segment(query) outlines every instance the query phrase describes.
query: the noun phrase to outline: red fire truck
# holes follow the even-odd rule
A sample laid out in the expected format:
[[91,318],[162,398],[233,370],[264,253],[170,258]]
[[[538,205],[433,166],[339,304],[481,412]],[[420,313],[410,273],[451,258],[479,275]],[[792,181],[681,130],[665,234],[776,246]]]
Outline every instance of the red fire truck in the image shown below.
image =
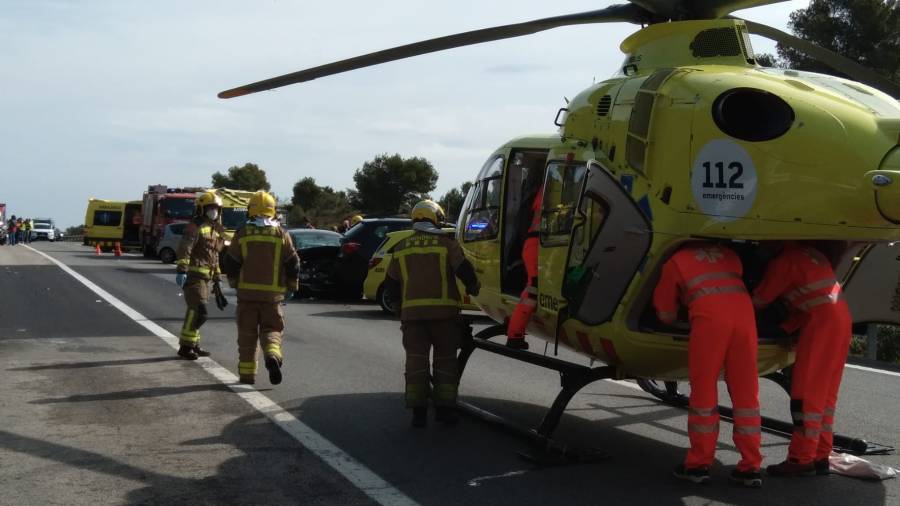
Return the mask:
[[189,221],[193,217],[196,194],[206,189],[199,187],[169,188],[164,185],[151,185],[144,194],[143,199],[142,214],[128,219],[141,220],[140,235],[144,256],[155,257],[158,253],[157,246],[162,236],[164,227],[168,224],[172,223]]

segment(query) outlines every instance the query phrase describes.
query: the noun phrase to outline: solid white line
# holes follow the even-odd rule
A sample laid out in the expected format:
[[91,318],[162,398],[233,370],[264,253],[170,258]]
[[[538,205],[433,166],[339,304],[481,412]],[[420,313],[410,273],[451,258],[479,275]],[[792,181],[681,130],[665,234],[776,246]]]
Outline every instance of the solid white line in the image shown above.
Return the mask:
[[[203,357],[195,361],[207,372],[227,386],[252,407],[267,417],[274,423],[319,457],[377,503],[388,506],[416,505],[417,503],[381,478],[373,472],[288,412],[279,405],[250,386],[238,383],[238,376],[208,357]],[[51,256],[25,245],[25,247],[48,259],[123,313],[177,350],[179,346],[178,338],[154,322],[148,319],[85,277]]]
[[900,373],[892,371],[885,370],[856,365],[854,364],[846,364],[845,367],[886,375],[895,376],[900,377]]

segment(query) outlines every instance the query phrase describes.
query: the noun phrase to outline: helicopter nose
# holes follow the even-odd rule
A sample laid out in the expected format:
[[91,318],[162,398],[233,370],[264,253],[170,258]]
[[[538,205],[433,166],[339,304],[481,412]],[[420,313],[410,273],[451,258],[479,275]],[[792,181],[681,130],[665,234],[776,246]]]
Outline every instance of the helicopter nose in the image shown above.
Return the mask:
[[864,175],[866,182],[874,191],[875,204],[882,216],[891,223],[900,224],[900,146],[896,146],[887,154],[878,170],[868,172]]

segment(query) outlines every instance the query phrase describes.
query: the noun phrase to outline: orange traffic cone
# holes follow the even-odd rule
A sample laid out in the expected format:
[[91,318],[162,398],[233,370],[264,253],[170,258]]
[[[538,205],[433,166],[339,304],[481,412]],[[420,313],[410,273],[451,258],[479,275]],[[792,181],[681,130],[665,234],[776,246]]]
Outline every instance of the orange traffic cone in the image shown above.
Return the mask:
[[102,256],[101,248],[99,243],[95,243],[95,255],[98,256]]
[[114,254],[117,258],[122,256],[122,252],[120,242],[116,242],[115,245],[114,250]]

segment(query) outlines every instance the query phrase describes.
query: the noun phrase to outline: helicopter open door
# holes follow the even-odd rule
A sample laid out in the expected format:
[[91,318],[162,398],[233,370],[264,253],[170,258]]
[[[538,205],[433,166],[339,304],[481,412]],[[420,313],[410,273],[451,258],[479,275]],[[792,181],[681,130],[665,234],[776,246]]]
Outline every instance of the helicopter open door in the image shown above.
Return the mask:
[[563,294],[569,305],[568,314],[589,325],[598,325],[611,319],[633,278],[643,263],[652,241],[652,225],[644,214],[607,168],[597,161],[590,160],[572,231],[570,248],[563,288]]
[[855,245],[849,249],[836,269],[843,286],[844,297],[849,305],[854,324],[875,323],[900,325],[900,244],[879,243],[875,244]]

